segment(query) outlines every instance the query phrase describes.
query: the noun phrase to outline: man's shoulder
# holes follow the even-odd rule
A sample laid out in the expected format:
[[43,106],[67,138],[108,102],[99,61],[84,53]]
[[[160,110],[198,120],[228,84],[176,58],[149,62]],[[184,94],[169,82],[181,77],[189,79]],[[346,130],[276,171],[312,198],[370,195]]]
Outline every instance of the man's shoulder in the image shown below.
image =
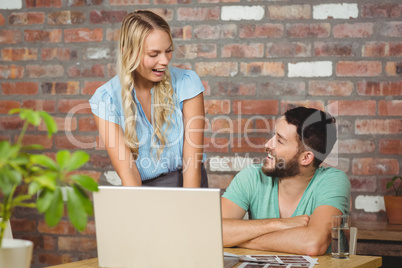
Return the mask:
[[316,179],[319,183],[324,182],[332,183],[336,182],[342,184],[350,184],[349,180],[345,172],[339,169],[332,167],[319,167],[316,171],[315,175]]

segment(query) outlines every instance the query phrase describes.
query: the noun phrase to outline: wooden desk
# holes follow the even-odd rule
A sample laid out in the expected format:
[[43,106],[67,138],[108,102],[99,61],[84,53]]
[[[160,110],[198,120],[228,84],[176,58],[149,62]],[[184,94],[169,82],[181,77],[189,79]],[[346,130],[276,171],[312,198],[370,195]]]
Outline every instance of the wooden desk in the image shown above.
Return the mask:
[[[353,255],[347,260],[334,259],[329,255],[331,254],[327,254],[322,256],[318,256],[319,265],[314,266],[316,267],[329,268],[350,268],[354,267],[361,268],[376,268],[381,267],[382,263],[382,257],[363,256]],[[95,258],[92,259],[76,262],[54,266],[51,268],[99,268],[98,264],[98,260]],[[239,248],[225,248],[224,251],[230,253],[241,255],[259,254],[276,255],[292,255],[285,253],[281,253],[262,251],[251,250]],[[240,266],[239,264],[234,267]]]
[[360,255],[389,256],[396,257],[402,257],[402,225],[390,224],[386,222],[374,222],[368,221],[362,222],[352,222],[352,226],[358,227],[357,244],[357,254]]

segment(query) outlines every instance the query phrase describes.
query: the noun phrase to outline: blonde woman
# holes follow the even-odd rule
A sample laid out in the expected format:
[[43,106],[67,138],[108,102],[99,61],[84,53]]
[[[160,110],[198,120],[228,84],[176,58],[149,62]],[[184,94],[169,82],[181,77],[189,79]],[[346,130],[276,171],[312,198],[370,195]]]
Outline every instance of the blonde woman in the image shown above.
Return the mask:
[[123,21],[120,34],[118,61],[119,75],[115,77],[96,90],[89,102],[101,137],[105,145],[112,163],[124,186],[208,187],[207,176],[203,163],[206,157],[203,151],[204,108],[203,95],[204,87],[195,72],[168,66],[173,54],[173,43],[169,25],[163,18],[149,11],[138,11],[128,14]]

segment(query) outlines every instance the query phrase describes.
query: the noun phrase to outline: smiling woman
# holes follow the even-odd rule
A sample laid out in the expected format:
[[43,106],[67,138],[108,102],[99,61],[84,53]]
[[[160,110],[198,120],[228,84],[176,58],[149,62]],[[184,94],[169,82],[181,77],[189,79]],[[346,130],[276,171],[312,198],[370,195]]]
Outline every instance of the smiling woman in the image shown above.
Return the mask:
[[126,16],[122,23],[119,46],[118,61],[119,74],[97,90],[90,100],[91,107],[101,137],[105,145],[114,167],[121,179],[123,185],[130,186],[150,185],[151,186],[208,187],[205,168],[202,164],[206,158],[203,152],[204,106],[203,99],[203,86],[196,72],[169,67],[173,51],[173,43],[169,25],[163,18],[149,11],[137,11]]

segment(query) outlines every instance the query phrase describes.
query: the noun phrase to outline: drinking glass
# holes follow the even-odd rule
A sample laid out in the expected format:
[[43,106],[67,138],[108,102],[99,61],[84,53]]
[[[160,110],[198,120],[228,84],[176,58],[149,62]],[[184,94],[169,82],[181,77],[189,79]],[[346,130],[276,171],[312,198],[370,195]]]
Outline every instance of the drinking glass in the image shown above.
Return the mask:
[[332,258],[341,259],[349,259],[349,250],[350,230],[351,220],[350,215],[333,215],[331,223],[332,230],[331,234],[332,238],[331,248]]

